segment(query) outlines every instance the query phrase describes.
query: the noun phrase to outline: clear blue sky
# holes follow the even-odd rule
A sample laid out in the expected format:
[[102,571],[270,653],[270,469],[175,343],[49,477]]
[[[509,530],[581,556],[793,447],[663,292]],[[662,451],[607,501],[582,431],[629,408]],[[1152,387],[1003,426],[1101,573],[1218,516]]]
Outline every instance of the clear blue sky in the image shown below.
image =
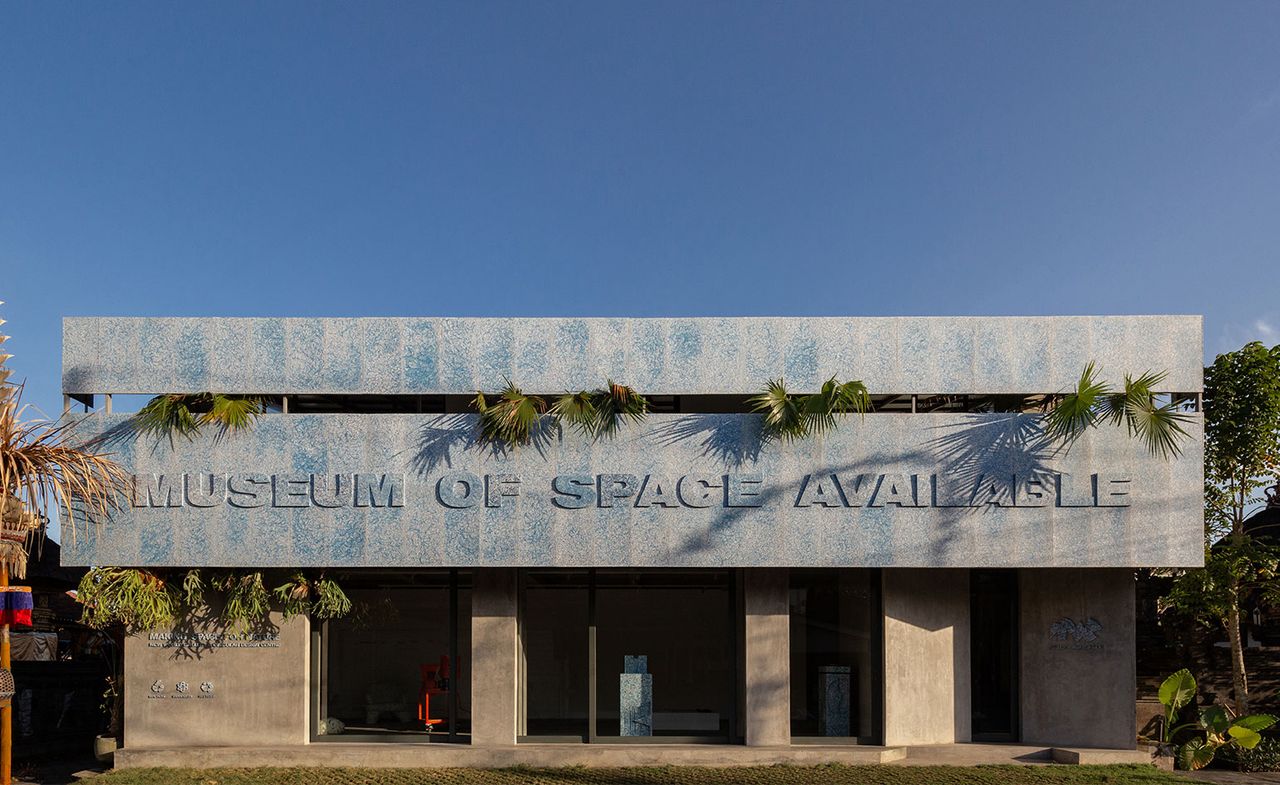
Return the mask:
[[170,3],[6,3],[0,7],[0,293],[17,375],[28,377],[31,399],[54,414],[58,406],[62,315],[574,315],[1203,313],[1209,353],[1255,338],[1280,339],[1280,7],[1274,2],[1109,2],[844,2]]

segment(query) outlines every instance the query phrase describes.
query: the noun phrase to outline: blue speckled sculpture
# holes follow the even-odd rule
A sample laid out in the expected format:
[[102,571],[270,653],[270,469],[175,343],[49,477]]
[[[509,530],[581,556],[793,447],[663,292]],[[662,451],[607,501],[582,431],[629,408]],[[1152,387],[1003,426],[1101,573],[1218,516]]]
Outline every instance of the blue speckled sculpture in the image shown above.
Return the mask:
[[624,672],[619,675],[620,736],[653,736],[653,705],[652,701],[653,687],[652,674],[647,672],[647,655],[624,655]]
[[847,666],[822,666],[818,668],[819,676],[819,735],[825,737],[846,737],[851,735],[850,711],[851,695],[851,668]]

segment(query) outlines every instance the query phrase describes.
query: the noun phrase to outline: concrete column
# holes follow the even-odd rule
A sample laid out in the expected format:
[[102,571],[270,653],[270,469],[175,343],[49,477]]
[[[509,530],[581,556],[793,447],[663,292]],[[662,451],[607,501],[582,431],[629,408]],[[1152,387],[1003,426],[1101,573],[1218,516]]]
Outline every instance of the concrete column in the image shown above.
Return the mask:
[[884,745],[937,744],[970,741],[971,733],[969,598],[968,571],[961,569],[884,569],[883,574],[884,634]]
[[1019,571],[1020,596],[1021,720],[1023,742],[1069,747],[1135,748],[1136,739],[1135,694],[1135,583],[1132,569],[1031,569]]
[[472,720],[472,746],[514,745],[516,741],[518,672],[517,607],[517,571],[509,568],[488,568],[474,570],[472,597],[471,688]]
[[744,570],[745,639],[745,742],[753,746],[790,745],[790,626],[788,596],[789,571],[785,569],[753,568]]

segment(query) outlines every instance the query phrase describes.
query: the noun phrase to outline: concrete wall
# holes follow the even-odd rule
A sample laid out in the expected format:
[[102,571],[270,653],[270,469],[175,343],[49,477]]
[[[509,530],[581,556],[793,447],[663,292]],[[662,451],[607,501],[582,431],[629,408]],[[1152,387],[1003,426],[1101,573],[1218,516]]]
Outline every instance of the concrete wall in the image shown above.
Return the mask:
[[884,569],[883,573],[884,639],[884,744],[937,744],[969,741],[971,733],[970,687],[969,586],[967,570]]
[[[173,443],[127,434],[129,414],[92,415],[80,433],[117,430],[109,448],[120,465],[140,477],[134,502],[89,534],[66,539],[63,565],[351,567],[1092,567],[1201,565],[1203,558],[1202,448],[1196,423],[1182,457],[1164,462],[1119,428],[1105,427],[1089,432],[1065,454],[1040,438],[1040,416],[1028,414],[881,414],[847,417],[838,430],[798,442],[762,441],[758,414],[654,414],[611,439],[594,440],[569,430],[527,449],[499,452],[476,441],[476,416],[396,414],[275,414],[262,417],[251,431],[218,441],[214,430]],[[385,486],[383,496],[353,495],[356,478],[368,487]],[[582,496],[570,499],[556,479],[574,481]]]
[[[310,687],[309,620],[297,617],[287,622],[273,612],[271,619],[277,629],[261,639],[239,637],[217,638],[225,630],[208,622],[179,630],[181,641],[165,640],[169,630],[130,636],[125,640],[124,715],[124,741],[127,748],[150,748],[166,746],[255,746],[307,743],[310,734],[309,719]],[[193,644],[188,632],[216,636]]]
[[1202,377],[1202,319],[1194,316],[980,317],[855,317],[818,318],[534,319],[416,318],[64,318],[63,345],[63,390],[67,393],[168,393],[209,391],[272,393],[471,393],[502,388],[506,376],[528,392],[551,393],[601,385],[608,376],[650,395],[751,393],[769,379],[784,377],[793,390],[815,389],[832,375],[862,379],[874,393],[1050,393],[1070,387],[1091,359],[1110,380],[1150,368],[1170,372],[1164,391],[1199,391]]
[[518,675],[517,572],[513,569],[479,569],[474,572],[472,595],[471,703],[472,707],[472,745],[514,745],[517,736]]
[[1120,569],[1052,569],[1020,571],[1021,722],[1023,743],[1132,749],[1136,742],[1135,711],[1135,588],[1133,571]]
[[759,746],[790,744],[790,622],[788,596],[788,569],[746,569],[743,575],[745,611],[745,740],[748,745]]

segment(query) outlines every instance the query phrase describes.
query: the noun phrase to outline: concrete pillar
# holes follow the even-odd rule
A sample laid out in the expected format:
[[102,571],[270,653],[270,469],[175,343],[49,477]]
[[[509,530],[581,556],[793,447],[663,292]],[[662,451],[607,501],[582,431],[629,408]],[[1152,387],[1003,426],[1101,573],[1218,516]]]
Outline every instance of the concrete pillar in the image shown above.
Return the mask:
[[744,570],[745,643],[745,743],[753,746],[790,745],[790,626],[788,596],[789,571],[785,569],[753,568]]
[[1136,743],[1135,583],[1132,569],[1031,569],[1019,571],[1020,599],[1021,716],[1022,740],[1027,743],[1069,747],[1093,747],[1133,749]]
[[884,745],[933,744],[968,742],[971,736],[970,656],[968,571],[960,569],[884,569],[883,574],[884,636]]
[[471,686],[472,724],[472,746],[512,745],[516,744],[518,671],[517,609],[517,571],[509,568],[487,568],[474,570],[472,597]]

